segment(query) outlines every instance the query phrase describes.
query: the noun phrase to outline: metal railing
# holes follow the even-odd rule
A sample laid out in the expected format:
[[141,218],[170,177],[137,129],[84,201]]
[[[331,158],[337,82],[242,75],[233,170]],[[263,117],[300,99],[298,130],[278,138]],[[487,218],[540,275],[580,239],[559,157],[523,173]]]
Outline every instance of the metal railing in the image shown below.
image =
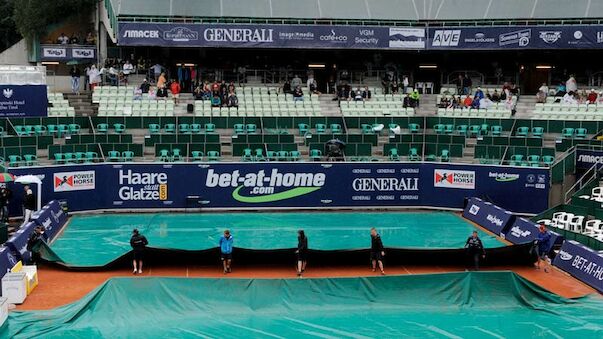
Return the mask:
[[597,168],[600,165],[596,163],[588,169],[564,194],[564,201],[567,205],[571,202],[571,198],[574,193],[580,190],[594,179],[597,180]]

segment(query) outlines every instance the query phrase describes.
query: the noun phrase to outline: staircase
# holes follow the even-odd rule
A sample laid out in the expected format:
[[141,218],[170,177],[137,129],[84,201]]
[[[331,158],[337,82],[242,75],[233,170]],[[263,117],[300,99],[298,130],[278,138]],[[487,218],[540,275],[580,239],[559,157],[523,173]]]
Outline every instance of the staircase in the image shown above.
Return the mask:
[[76,116],[94,116],[98,113],[98,108],[93,105],[92,100],[92,96],[91,92],[82,92],[79,94],[67,93],[63,95],[68,101],[70,106],[75,108]]

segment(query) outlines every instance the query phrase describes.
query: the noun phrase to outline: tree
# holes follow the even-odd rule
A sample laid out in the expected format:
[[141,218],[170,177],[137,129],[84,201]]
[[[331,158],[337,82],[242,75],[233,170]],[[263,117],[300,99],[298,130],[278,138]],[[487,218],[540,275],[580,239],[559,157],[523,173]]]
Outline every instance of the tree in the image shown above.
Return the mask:
[[21,35],[17,31],[14,20],[13,21],[14,4],[14,0],[0,0],[0,52],[10,47],[15,43],[21,39]]
[[17,29],[22,36],[31,39],[45,33],[48,26],[62,21],[72,16],[85,13],[87,14],[95,8],[96,0],[0,0],[14,2],[14,13],[13,18]]

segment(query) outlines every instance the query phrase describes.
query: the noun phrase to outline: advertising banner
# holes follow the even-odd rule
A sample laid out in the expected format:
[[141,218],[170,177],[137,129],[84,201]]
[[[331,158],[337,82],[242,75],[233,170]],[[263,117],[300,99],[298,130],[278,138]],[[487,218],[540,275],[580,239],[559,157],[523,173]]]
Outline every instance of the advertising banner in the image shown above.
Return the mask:
[[41,61],[51,61],[88,60],[92,61],[96,59],[96,48],[92,46],[75,46],[65,45],[44,45],[40,47],[41,51],[40,55]]
[[603,164],[603,150],[599,151],[595,150],[588,150],[576,148],[576,169],[586,170],[590,169],[593,165],[597,164],[597,168],[600,169]]
[[425,49],[426,35],[425,28],[365,26],[291,25],[231,24],[196,24],[162,23],[119,22],[118,44],[122,46],[209,47],[289,48],[370,49]]
[[603,255],[573,240],[569,240],[564,242],[559,252],[555,258],[553,264],[571,275],[594,288],[603,294]]
[[[0,247],[0,281],[2,280],[1,279],[7,272],[9,270],[16,264],[18,260],[15,257],[11,252],[9,248],[5,247]],[[1,290],[1,281],[0,283],[0,292]]]
[[482,49],[486,50],[505,49],[596,49],[603,48],[603,25],[583,25],[565,26],[512,26],[490,27],[440,27],[428,29],[428,49]]
[[32,216],[32,221],[38,225],[43,226],[45,230],[44,235],[47,241],[52,241],[55,237],[61,230],[67,221],[67,215],[62,209],[58,201],[54,200],[48,203],[40,210],[35,212]]
[[[186,208],[191,200],[203,201],[203,208],[290,208],[367,207],[419,207],[424,206],[462,209],[465,198],[475,196],[484,197],[513,212],[536,213],[548,208],[549,176],[547,169],[452,164],[384,162],[380,163],[262,163],[160,164],[104,164],[57,166],[42,168],[15,169],[11,172],[17,175],[28,174],[38,175],[43,183],[43,203],[52,200],[67,200],[70,210],[129,208]],[[20,206],[18,202],[11,205]]]
[[[539,232],[539,228],[538,224],[524,218],[516,217],[515,220],[504,235],[504,238],[514,244],[520,244],[532,242],[537,238]],[[560,234],[553,232],[549,230],[551,234],[551,238],[549,252],[554,245],[562,242],[563,238]]]
[[4,84],[0,86],[0,118],[13,117],[34,117],[47,116],[47,107],[48,103],[47,96],[47,85],[8,85]]
[[488,202],[485,202],[478,198],[472,197],[463,212],[463,217],[485,228],[498,236],[504,237],[505,234],[514,218],[512,213]]
[[18,260],[21,260],[25,263],[29,262],[31,255],[30,251],[27,250],[27,242],[29,237],[32,233],[37,225],[35,222],[31,221],[24,225],[17,231],[13,235],[5,244],[10,250],[14,253]]

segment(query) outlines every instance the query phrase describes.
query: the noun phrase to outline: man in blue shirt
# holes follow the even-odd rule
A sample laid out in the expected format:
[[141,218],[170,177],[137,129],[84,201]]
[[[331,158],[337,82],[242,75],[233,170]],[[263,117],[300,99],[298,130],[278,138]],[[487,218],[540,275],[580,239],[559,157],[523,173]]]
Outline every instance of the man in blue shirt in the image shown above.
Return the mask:
[[231,235],[229,230],[225,230],[223,236],[221,237],[219,242],[221,254],[221,258],[223,265],[224,270],[224,274],[231,273],[231,265],[233,245],[233,236]]
[[544,269],[545,273],[549,272],[548,266],[549,264],[548,257],[548,253],[550,249],[551,245],[550,243],[551,235],[544,224],[541,224],[539,228],[539,232],[535,241],[535,244],[537,252],[537,266],[536,264],[537,269],[540,269],[540,262],[543,261],[544,263]]

